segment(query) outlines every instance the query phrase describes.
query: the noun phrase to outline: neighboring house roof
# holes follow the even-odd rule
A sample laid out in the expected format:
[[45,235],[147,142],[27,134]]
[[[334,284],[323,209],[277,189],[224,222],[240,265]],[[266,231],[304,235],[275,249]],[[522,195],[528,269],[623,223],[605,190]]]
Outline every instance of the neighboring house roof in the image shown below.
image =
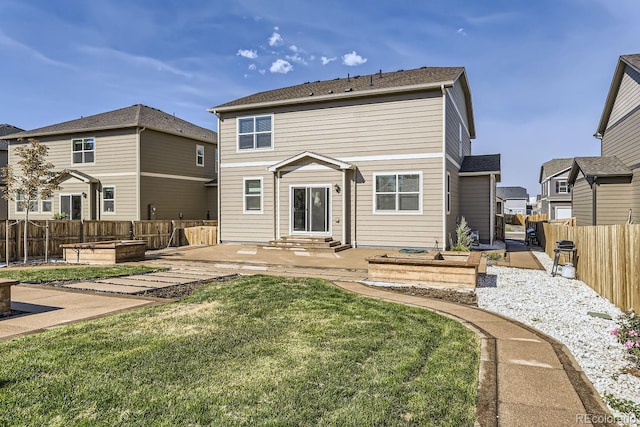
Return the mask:
[[442,87],[450,87],[459,79],[466,96],[466,104],[469,126],[469,131],[471,138],[475,138],[475,129],[472,111],[471,95],[464,67],[422,67],[422,68],[383,73],[379,72],[375,74],[363,76],[353,76],[322,81],[309,82],[284,88],[261,92],[213,107],[208,111],[215,113],[284,105],[334,101],[338,99],[371,96],[407,91],[430,90]]
[[497,174],[501,174],[500,154],[493,154],[491,155],[485,155],[465,156],[460,169],[460,174],[494,173]]
[[505,200],[522,199],[529,200],[529,196],[527,190],[522,187],[497,187],[496,192],[497,196]]
[[151,129],[167,133],[178,135],[209,142],[217,142],[217,134],[211,130],[198,126],[157,109],[137,104],[132,106],[61,123],[26,131],[11,135],[12,138],[32,138],[53,135],[135,127]]
[[[7,124],[0,124],[0,137],[2,137],[23,131],[23,129],[18,128],[14,126]],[[0,139],[0,151],[6,151],[8,148],[8,141],[5,139]]]
[[634,172],[615,156],[610,156],[606,157],[575,157],[568,180],[569,184],[574,184],[580,171],[584,174],[587,179],[591,179],[599,177],[632,177]]
[[559,158],[550,160],[542,164],[540,171],[539,183],[541,183],[547,179],[547,178],[552,177],[570,169],[573,163],[574,158]]
[[620,56],[612,81],[598,127],[595,135],[601,136],[605,133],[614,104],[625,72],[625,68],[628,66],[640,73],[640,54],[632,54],[630,55],[624,55]]

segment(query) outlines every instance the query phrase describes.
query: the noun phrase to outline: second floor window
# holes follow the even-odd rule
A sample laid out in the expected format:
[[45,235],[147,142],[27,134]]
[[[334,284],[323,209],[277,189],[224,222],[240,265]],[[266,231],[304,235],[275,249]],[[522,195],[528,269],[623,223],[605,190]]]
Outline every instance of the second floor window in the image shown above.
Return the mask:
[[94,138],[82,138],[78,139],[72,139],[72,163],[75,164],[90,163],[94,163],[95,146],[95,142]]
[[556,181],[556,193],[562,194],[563,193],[568,193],[570,192],[570,188],[568,185],[567,181]]
[[204,146],[200,145],[196,145],[196,165],[199,166],[204,166]]
[[238,118],[237,124],[238,128],[238,150],[272,149],[272,116],[268,115],[269,116],[261,116]]

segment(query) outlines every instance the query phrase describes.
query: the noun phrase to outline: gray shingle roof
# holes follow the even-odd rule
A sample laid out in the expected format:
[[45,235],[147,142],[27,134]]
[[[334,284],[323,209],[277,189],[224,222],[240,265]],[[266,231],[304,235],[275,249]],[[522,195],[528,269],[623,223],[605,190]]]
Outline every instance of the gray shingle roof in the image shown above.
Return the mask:
[[210,142],[216,142],[217,137],[215,132],[201,127],[166,113],[160,110],[139,104],[108,112],[98,114],[23,132],[13,135],[12,138],[36,138],[41,136],[112,129],[135,127],[142,127]]
[[633,67],[638,71],[640,72],[640,54],[631,54],[629,55],[622,55],[621,58],[624,61],[629,65]]
[[615,156],[611,156],[607,157],[575,157],[569,177],[569,183],[573,184],[577,178],[578,172],[581,171],[587,178],[596,177],[632,177],[634,172]]
[[505,200],[514,199],[524,199],[529,200],[529,196],[527,191],[524,187],[497,187],[496,192],[497,196]]
[[540,175],[539,182],[540,183],[547,178],[567,169],[571,168],[573,162],[573,158],[559,158],[550,160],[542,164],[540,171]]
[[[23,131],[23,129],[18,128],[14,126],[7,124],[0,124],[0,137],[2,137],[6,136]],[[2,139],[0,138],[0,151],[7,151],[8,149],[8,142],[6,139]]]
[[500,154],[494,154],[490,155],[485,155],[465,156],[460,169],[461,173],[496,172],[500,173],[501,169],[500,160]]
[[289,101],[297,99],[307,99],[320,97],[333,99],[342,96],[346,93],[363,92],[411,86],[451,82],[455,81],[464,71],[464,67],[423,67],[418,69],[404,70],[360,76],[354,76],[323,81],[309,82],[293,86],[257,93],[219,105],[211,110],[220,110],[228,107],[277,102],[278,101]]

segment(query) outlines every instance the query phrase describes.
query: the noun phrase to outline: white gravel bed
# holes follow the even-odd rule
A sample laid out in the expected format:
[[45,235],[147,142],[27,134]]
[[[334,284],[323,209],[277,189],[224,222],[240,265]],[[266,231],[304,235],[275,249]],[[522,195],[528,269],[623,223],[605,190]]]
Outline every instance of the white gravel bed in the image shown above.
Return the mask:
[[[478,303],[479,307],[510,317],[535,328],[553,337],[566,345],[606,403],[605,394],[610,394],[619,399],[630,400],[640,405],[640,378],[620,372],[623,368],[632,366],[623,347],[610,332],[618,326],[616,320],[623,312],[606,299],[600,296],[583,282],[573,279],[564,278],[559,275],[552,277],[550,273],[553,262],[544,252],[533,252],[547,271],[488,266],[486,281],[477,288]],[[640,426],[640,420],[635,420],[628,415],[623,415],[612,409],[612,413],[634,427]],[[613,320],[590,316],[587,312],[607,313]]]

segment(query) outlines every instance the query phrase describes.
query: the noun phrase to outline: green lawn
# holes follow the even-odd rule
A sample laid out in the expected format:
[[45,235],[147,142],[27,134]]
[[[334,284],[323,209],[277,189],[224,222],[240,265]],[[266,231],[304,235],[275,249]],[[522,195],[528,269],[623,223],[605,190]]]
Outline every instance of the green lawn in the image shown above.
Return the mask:
[[0,278],[12,279],[27,283],[41,283],[55,281],[78,280],[87,280],[118,276],[122,276],[146,273],[161,270],[164,268],[151,267],[136,265],[121,265],[119,266],[93,266],[71,267],[40,268],[36,267],[22,268],[12,268],[0,270]]
[[476,335],[455,321],[424,310],[355,296],[334,287],[321,280],[255,276],[209,284],[182,301],[60,328],[0,344],[0,425],[285,425],[351,425],[355,426],[408,425],[472,426],[474,421],[480,343]]

